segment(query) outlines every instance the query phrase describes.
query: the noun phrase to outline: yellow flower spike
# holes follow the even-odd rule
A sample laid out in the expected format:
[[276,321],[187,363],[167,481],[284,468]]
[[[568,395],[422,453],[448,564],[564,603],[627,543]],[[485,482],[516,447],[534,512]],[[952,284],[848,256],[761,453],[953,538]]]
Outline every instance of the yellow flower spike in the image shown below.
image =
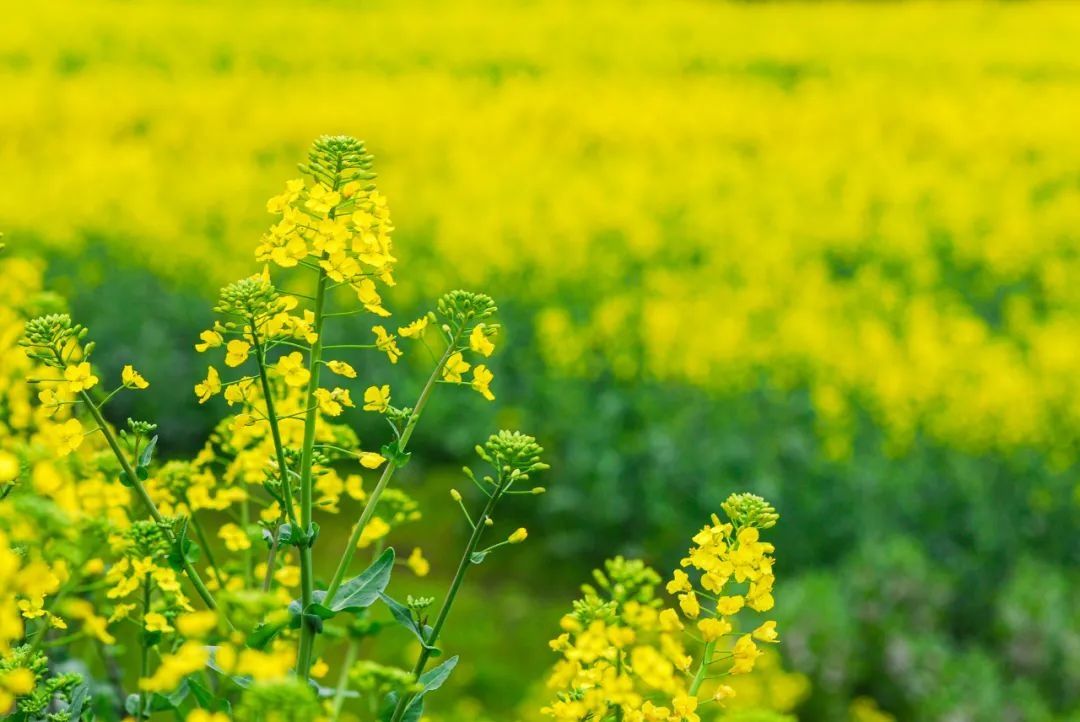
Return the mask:
[[525,528],[518,528],[508,537],[507,541],[511,544],[516,544],[524,542],[527,539],[528,533]]
[[221,392],[222,387],[219,374],[213,366],[208,367],[207,376],[204,380],[195,386],[195,392],[199,400],[200,404],[204,403],[214,396]]
[[64,372],[64,378],[67,382],[66,386],[68,391],[75,393],[91,389],[98,383],[98,377],[93,375],[89,362],[84,361],[76,365],[68,366]]
[[494,377],[492,372],[484,365],[480,364],[473,369],[473,379],[471,383],[471,387],[482,395],[486,399],[490,401],[496,400],[489,387]]
[[388,384],[380,386],[371,386],[366,389],[364,395],[364,402],[363,410],[384,413],[389,407],[390,397],[390,388]]
[[140,390],[148,388],[149,384],[141,374],[135,370],[132,365],[125,365],[122,371],[122,383],[125,388]]
[[357,373],[351,365],[345,362],[339,361],[330,361],[325,363],[330,371],[338,375],[348,378],[357,378]]
[[406,561],[408,567],[417,577],[425,577],[430,571],[430,563],[423,556],[421,549],[418,547],[413,549],[410,555]]
[[304,365],[303,355],[299,352],[293,352],[280,358],[275,365],[277,372],[281,374],[286,384],[291,387],[296,388],[304,387],[308,382],[310,378],[310,372]]
[[472,350],[486,357],[490,357],[495,347],[485,332],[486,324],[480,323],[475,326],[470,335],[469,344]]
[[251,344],[242,340],[230,340],[226,347],[226,351],[225,364],[232,368],[238,367],[248,359],[251,347]]
[[201,343],[195,344],[195,350],[200,353],[206,352],[208,349],[221,347],[224,340],[220,333],[213,330],[205,330],[200,333]]
[[460,383],[462,380],[462,375],[468,371],[472,366],[464,360],[461,352],[456,352],[448,358],[443,370],[442,375],[444,380],[453,383]]

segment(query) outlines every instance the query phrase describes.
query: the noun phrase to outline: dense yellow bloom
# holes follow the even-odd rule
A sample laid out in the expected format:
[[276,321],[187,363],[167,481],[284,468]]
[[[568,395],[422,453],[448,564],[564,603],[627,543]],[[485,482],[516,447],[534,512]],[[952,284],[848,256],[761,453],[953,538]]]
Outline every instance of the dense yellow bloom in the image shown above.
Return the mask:
[[66,367],[64,374],[64,378],[67,382],[66,387],[69,392],[76,393],[91,389],[98,383],[98,377],[93,375],[89,362],[83,362],[76,365]]
[[122,371],[122,383],[126,388],[135,389],[145,389],[149,387],[149,383],[145,379],[140,373],[136,371],[132,365],[125,365]]

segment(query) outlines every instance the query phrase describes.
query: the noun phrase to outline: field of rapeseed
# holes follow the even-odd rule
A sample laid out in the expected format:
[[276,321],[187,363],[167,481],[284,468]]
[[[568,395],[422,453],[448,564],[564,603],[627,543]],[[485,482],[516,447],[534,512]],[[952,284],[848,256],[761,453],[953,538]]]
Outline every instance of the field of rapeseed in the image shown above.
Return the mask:
[[[424,316],[444,290],[480,288],[500,301],[498,347],[489,358],[479,338],[450,376],[481,393],[468,408],[437,397],[416,427],[417,458],[389,490],[398,521],[371,512],[365,558],[386,536],[416,571],[416,598],[435,597],[434,619],[467,541],[447,500],[451,469],[496,427],[527,428],[546,449],[551,489],[527,504],[508,504],[507,521],[531,530],[513,566],[476,568],[477,587],[464,585],[449,640],[463,651],[460,666],[428,711],[451,719],[603,719],[595,698],[625,700],[627,719],[666,719],[643,707],[641,684],[660,691],[674,720],[698,715],[677,672],[676,624],[708,644],[726,615],[701,629],[677,568],[689,536],[734,493],[748,490],[770,499],[783,520],[769,534],[778,554],[777,617],[783,643],[732,684],[727,715],[790,714],[806,720],[1074,720],[1080,714],[1080,9],[1065,3],[102,2],[7,8],[0,47],[1,473],[21,479],[0,524],[20,561],[0,561],[0,579],[20,574],[19,603],[0,641],[65,621],[104,643],[115,611],[76,605],[66,614],[46,604],[82,581],[20,547],[29,500],[64,483],[95,491],[55,501],[67,515],[101,517],[105,509],[138,504],[132,488],[47,460],[46,449],[90,456],[108,450],[97,434],[76,445],[73,425],[28,455],[20,445],[44,421],[17,342],[32,316],[69,311],[101,345],[80,377],[118,380],[131,363],[152,383],[102,408],[107,422],[140,438],[127,416],[158,420],[162,462],[149,465],[148,493],[165,515],[187,512],[177,499],[166,500],[170,465],[195,463],[207,542],[194,540],[237,566],[205,586],[243,590],[263,574],[246,531],[267,520],[240,498],[217,498],[214,474],[258,473],[274,439],[205,459],[207,439],[245,438],[248,419],[226,400],[232,370],[269,361],[255,336],[214,337],[217,290],[269,264],[275,293],[298,302],[268,332],[288,353],[254,392],[254,407],[280,392],[283,416],[307,413],[299,394],[315,374],[319,411],[346,421],[334,446],[396,458],[357,444],[387,430],[369,419],[416,399],[431,368],[425,354],[408,354],[407,323]],[[300,246],[279,215],[299,199],[280,196],[313,139],[329,131],[364,138],[377,159],[379,195],[364,209],[380,245],[351,259],[309,236]],[[341,316],[341,344],[377,344],[388,368],[358,365],[356,400],[306,363],[316,294],[294,267],[326,252],[331,284],[353,285],[358,304],[379,318]],[[281,587],[311,605],[313,594],[342,579],[331,559],[278,558]],[[360,468],[367,493],[344,476],[321,479],[316,508],[359,511],[380,473]],[[324,661],[335,673],[377,648],[406,672],[417,661],[391,640],[346,641]],[[156,590],[165,623],[154,630],[178,650],[211,632],[177,633],[183,604]],[[398,684],[387,666],[354,674],[353,689]],[[321,542],[349,550],[350,522],[324,521]],[[341,458],[283,458],[278,468],[337,464]],[[281,453],[305,448],[304,428],[285,430]],[[572,608],[566,604],[594,566],[605,570]],[[121,639],[123,665],[139,664],[135,634]],[[302,208],[326,216],[353,195]],[[293,666],[289,652],[247,664]],[[211,375],[193,343],[219,355]]]

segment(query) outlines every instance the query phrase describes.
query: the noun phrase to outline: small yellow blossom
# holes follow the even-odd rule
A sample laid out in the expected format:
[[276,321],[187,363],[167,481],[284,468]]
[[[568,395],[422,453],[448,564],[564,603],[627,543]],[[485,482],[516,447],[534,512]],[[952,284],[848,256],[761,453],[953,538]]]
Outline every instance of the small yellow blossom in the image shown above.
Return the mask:
[[64,377],[67,382],[67,390],[73,393],[77,393],[91,389],[98,383],[98,377],[93,375],[89,362],[83,362],[76,365],[68,366],[64,372]]
[[211,348],[219,348],[223,343],[223,337],[217,331],[211,330],[205,330],[200,333],[200,338],[202,342],[195,345],[195,350],[200,353],[204,352]]
[[526,528],[518,528],[508,537],[507,541],[511,544],[517,544],[525,541],[528,535]]
[[363,410],[383,413],[388,409],[390,400],[390,388],[388,384],[381,386],[371,386],[366,389],[364,395],[364,402]]
[[169,623],[168,619],[163,614],[155,612],[147,612],[144,616],[143,620],[144,628],[150,632],[156,632],[167,633],[175,630]]
[[481,323],[476,325],[470,334],[470,348],[474,351],[481,354],[486,357],[490,357],[495,348],[494,344],[489,340],[488,336],[485,332],[486,325]]
[[473,379],[470,386],[491,402],[495,397],[490,388],[490,384],[493,379],[493,374],[484,364],[479,364],[473,370]]
[[305,386],[308,382],[310,378],[310,372],[304,365],[303,355],[299,352],[294,352],[280,358],[277,362],[276,367],[277,371],[282,375],[287,385],[296,388]]
[[468,371],[472,365],[464,360],[461,352],[454,352],[447,360],[442,373],[443,379],[449,382],[458,383],[462,382],[462,375]]
[[413,573],[420,577],[426,576],[430,570],[430,563],[423,557],[421,549],[417,546],[411,553],[406,562],[407,565]]
[[428,316],[424,316],[403,327],[398,327],[398,333],[401,337],[406,338],[417,339],[422,337],[428,326],[429,322]]
[[402,354],[395,341],[396,337],[387,333],[386,329],[380,325],[372,326],[372,331],[376,337],[376,347],[380,350],[386,353],[391,363],[396,363]]
[[122,371],[122,383],[125,388],[142,390],[148,388],[149,384],[141,374],[131,365],[125,365]]
[[245,341],[233,339],[229,341],[226,347],[226,351],[225,364],[232,368],[238,367],[248,359],[250,352],[251,344]]
[[232,523],[226,523],[220,527],[218,535],[224,542],[227,549],[231,551],[242,551],[251,547],[251,542],[246,532],[236,524]]
[[374,542],[382,538],[388,534],[390,530],[389,524],[379,516],[373,516],[363,530],[357,543],[357,548],[365,548]]
[[361,465],[369,469],[377,469],[387,460],[382,455],[374,452],[361,452],[358,456]]
[[83,426],[79,420],[73,418],[68,420],[63,424],[58,427],[58,448],[59,452],[62,456],[72,453],[79,448],[84,438]]
[[213,366],[208,367],[207,377],[200,383],[195,386],[195,392],[199,399],[200,404],[204,403],[214,396],[221,392],[222,387],[219,374]]
[[330,371],[336,374],[349,378],[357,378],[357,373],[351,365],[345,362],[335,360],[327,362],[326,364]]

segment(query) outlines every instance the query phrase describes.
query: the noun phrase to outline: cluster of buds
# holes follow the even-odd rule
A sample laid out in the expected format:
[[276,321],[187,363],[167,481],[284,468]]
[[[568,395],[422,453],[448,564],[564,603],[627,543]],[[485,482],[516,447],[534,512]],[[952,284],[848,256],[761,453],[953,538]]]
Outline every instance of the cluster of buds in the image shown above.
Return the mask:
[[[65,368],[68,361],[78,348],[79,343],[88,335],[88,329],[80,324],[73,324],[69,314],[50,314],[31,319],[27,322],[23,337],[18,344],[24,348],[27,356],[53,368]],[[82,349],[81,358],[88,359],[95,345],[91,342]]]

